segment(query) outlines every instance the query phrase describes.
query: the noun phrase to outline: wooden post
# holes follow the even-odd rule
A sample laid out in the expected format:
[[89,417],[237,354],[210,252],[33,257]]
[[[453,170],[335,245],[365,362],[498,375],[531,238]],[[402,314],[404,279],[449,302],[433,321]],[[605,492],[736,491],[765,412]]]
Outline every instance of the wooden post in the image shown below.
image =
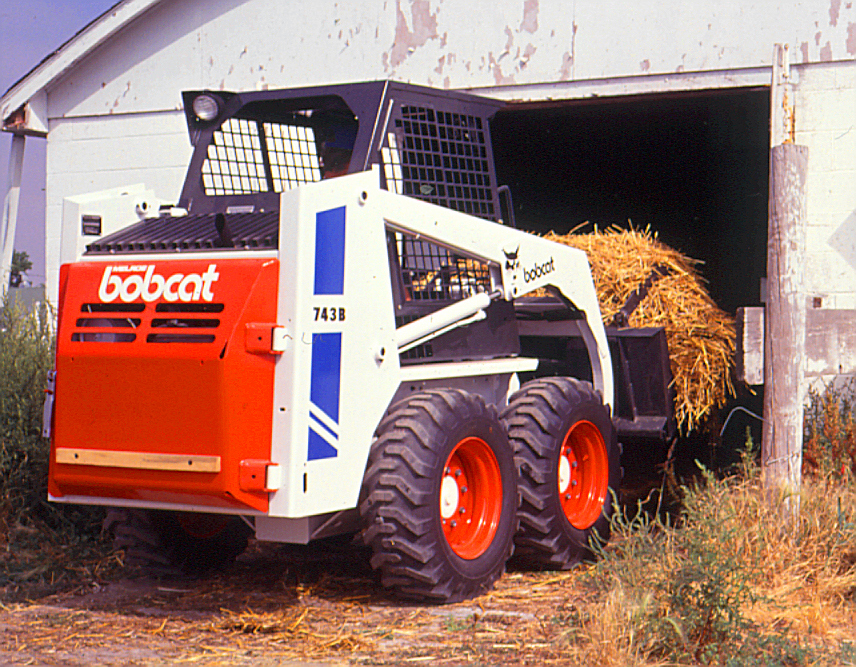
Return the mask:
[[801,480],[804,405],[802,391],[805,361],[806,306],[804,290],[805,242],[805,183],[808,155],[807,147],[784,143],[771,149],[766,312],[765,318],[764,427],[762,443],[762,467],[764,486],[773,494],[784,493],[786,498],[786,508],[791,517],[796,518],[799,508],[799,491]]
[[9,285],[17,223],[18,211],[22,174],[25,139],[24,135],[14,134],[12,140],[9,163],[9,176],[8,189],[4,198],[2,221],[2,232],[0,256],[0,304],[5,298]]
[[772,73],[770,97],[770,146],[774,147],[783,143],[795,143],[795,119],[793,103],[793,87],[791,83],[791,77],[788,45],[775,44],[773,49],[772,62]]

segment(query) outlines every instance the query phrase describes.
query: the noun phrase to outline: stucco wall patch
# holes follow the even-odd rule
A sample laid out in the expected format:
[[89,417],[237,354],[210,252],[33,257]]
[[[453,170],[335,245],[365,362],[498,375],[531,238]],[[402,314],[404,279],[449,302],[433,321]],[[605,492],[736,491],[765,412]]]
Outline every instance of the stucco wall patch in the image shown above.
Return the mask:
[[841,0],[831,0],[830,5],[829,11],[830,21],[830,25],[834,27],[837,26],[838,21],[840,13]]
[[525,0],[524,5],[524,10],[523,19],[520,25],[520,32],[525,31],[534,34],[538,29],[539,0]]
[[439,38],[437,30],[438,24],[436,11],[433,15],[430,10],[430,4],[428,0],[410,0],[410,25],[402,5],[402,0],[396,0],[396,23],[394,43],[388,53],[388,60],[384,57],[384,65],[385,69],[398,67],[402,63],[418,48],[424,46],[430,40]]
[[562,62],[559,68],[559,81],[567,81],[571,79],[571,76],[573,64],[573,57],[570,52],[566,51],[562,57]]

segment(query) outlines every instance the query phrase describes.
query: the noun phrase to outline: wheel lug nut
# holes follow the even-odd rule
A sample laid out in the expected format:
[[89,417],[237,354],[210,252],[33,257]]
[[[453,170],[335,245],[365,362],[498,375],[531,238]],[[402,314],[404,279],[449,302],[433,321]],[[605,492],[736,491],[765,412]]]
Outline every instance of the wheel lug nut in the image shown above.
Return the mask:
[[462,470],[460,469],[456,469],[455,473],[455,477],[460,477],[462,473]]
[[452,520],[451,523],[451,527],[454,528],[455,528],[457,524],[455,520]]
[[578,483],[577,480],[572,480],[571,485],[573,486],[577,486]]
[[462,488],[461,486],[461,493],[466,493],[468,491],[468,487],[467,486],[463,486]]
[[445,470],[445,474],[447,475],[451,474],[451,468],[447,467]]
[[462,507],[462,508],[459,509],[459,513],[461,514],[465,514],[466,510],[466,509]]
[[577,468],[578,467],[578,463],[579,462],[575,461],[571,464],[573,468]]
[[566,494],[565,496],[565,500],[569,500],[571,499],[571,495],[570,494]]

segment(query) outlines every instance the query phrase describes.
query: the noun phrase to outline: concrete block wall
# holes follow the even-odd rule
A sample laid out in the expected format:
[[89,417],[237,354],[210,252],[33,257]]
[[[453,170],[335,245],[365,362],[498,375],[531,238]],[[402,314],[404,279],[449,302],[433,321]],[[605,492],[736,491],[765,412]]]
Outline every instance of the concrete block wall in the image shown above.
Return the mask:
[[795,94],[796,143],[808,146],[809,156],[807,182],[807,244],[806,289],[810,307],[839,310],[856,308],[856,61],[844,61],[835,63],[819,63],[794,68],[798,75]]
[[794,105],[795,109],[796,143],[808,146],[806,265],[805,274],[809,329],[806,341],[806,386],[821,391],[827,383],[846,381],[856,375],[856,240],[856,61],[842,61],[796,66],[794,70],[796,82]]

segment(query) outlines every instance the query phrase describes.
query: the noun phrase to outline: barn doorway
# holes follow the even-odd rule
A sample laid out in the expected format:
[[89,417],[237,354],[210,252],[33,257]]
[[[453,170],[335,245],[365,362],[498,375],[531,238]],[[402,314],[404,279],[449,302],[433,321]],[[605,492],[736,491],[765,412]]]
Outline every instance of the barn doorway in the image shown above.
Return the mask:
[[704,263],[700,269],[718,306],[731,313],[741,306],[760,305],[760,284],[766,273],[769,131],[769,89],[723,90],[512,105],[499,112],[492,123],[492,136],[499,183],[509,185],[513,195],[517,226],[528,231],[565,233],[587,221],[602,227],[619,224],[655,230],[663,242]]

